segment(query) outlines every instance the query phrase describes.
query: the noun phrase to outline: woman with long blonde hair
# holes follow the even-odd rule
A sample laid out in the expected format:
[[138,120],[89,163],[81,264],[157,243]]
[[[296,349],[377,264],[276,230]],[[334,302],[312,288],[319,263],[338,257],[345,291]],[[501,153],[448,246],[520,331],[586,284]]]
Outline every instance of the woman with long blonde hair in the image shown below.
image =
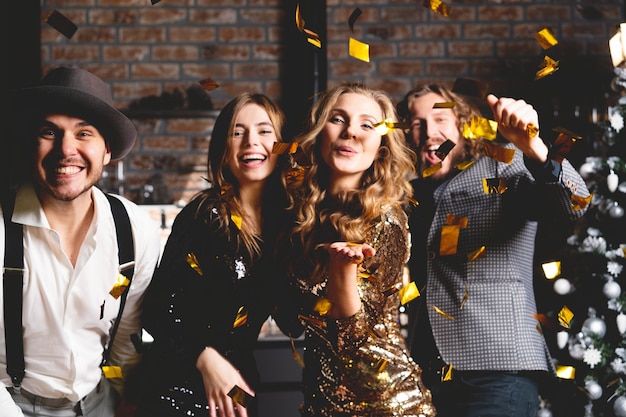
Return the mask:
[[[394,107],[385,93],[356,84],[345,84],[324,92],[312,107],[306,132],[298,137],[300,166],[302,175],[291,176],[288,184],[292,206],[293,221],[283,253],[287,260],[288,280],[295,302],[280,309],[278,317],[281,330],[293,337],[305,331],[302,416],[433,416],[435,412],[431,404],[429,391],[421,383],[420,370],[407,353],[398,322],[399,290],[403,283],[403,268],[408,258],[410,243],[404,206],[411,192],[409,180],[413,174],[415,155],[406,145],[402,130],[394,128],[397,118]],[[284,317],[290,313],[300,320],[290,326]]]

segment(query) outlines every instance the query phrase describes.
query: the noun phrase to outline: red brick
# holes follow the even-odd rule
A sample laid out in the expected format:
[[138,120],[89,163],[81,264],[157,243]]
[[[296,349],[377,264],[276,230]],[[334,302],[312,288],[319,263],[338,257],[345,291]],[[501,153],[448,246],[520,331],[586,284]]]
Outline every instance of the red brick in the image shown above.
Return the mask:
[[[479,24],[468,24],[464,25],[464,39],[473,38],[493,38],[502,39],[510,36],[511,29],[511,25],[507,23],[481,23]],[[526,23],[526,27],[531,26]]]
[[559,20],[569,20],[571,17],[570,12],[571,8],[568,6],[538,5],[530,5],[526,7],[526,18],[530,20],[548,20],[552,21]]
[[113,43],[117,41],[115,28],[87,27],[78,30],[72,39],[76,42],[93,43]]
[[460,77],[467,73],[468,67],[468,62],[465,60],[456,60],[452,60],[438,61],[432,60],[427,63],[426,68],[426,74],[440,76],[450,75],[451,76]]
[[213,127],[214,119],[201,117],[203,118],[174,118],[166,120],[165,132],[170,133],[194,133],[203,132],[210,133]]
[[169,28],[169,42],[207,42],[214,42],[216,39],[216,35],[217,31],[216,28],[210,27],[173,27]]
[[197,61],[200,56],[200,51],[198,46],[189,46],[185,45],[175,46],[169,46],[154,46],[152,49],[152,58],[156,61]]
[[520,6],[484,6],[478,8],[478,21],[515,21],[522,20],[524,16],[523,10],[525,10]]
[[101,60],[98,46],[66,45],[68,46],[55,46],[51,48],[52,56],[52,60],[60,62],[66,61],[85,62],[91,62]]
[[227,61],[234,60],[247,60],[250,56],[250,48],[246,45],[226,45],[224,46],[217,44],[203,46],[203,51],[202,58],[209,60],[223,60]]
[[186,136],[178,136],[168,135],[166,136],[146,136],[142,143],[142,149],[148,151],[190,151],[190,139]]
[[401,43],[398,50],[399,56],[404,57],[429,58],[440,57],[444,56],[445,52],[444,42],[431,42],[427,41],[421,42],[418,41],[414,42],[409,42]]
[[233,75],[235,79],[242,79],[251,78],[256,79],[260,78],[271,79],[276,79],[279,75],[278,63],[235,63],[233,66]]
[[[419,24],[415,26],[415,34],[417,39],[424,39],[428,40],[431,39],[458,38],[461,33],[461,26],[458,24]],[[474,37],[470,34],[466,34],[467,37]],[[408,36],[404,39],[411,39]],[[481,27],[486,25],[477,25]],[[467,32],[467,24],[465,31]]]
[[233,8],[227,9],[192,9],[189,13],[189,19],[190,23],[199,24],[235,24],[237,21],[237,10]]
[[221,79],[231,78],[230,65],[225,63],[186,63],[181,66],[182,70],[183,76],[193,78],[199,81],[208,77],[212,78],[219,84]]
[[146,43],[148,44],[161,43],[166,41],[166,32],[165,28],[153,27],[142,27],[138,28],[120,28],[119,33],[119,38],[122,43]]
[[450,57],[488,57],[493,56],[494,49],[494,45],[493,41],[484,41],[454,41],[448,42],[448,51]]
[[99,9],[89,10],[89,21],[91,24],[102,25],[132,25],[136,24],[138,17],[138,11],[135,9],[121,9],[117,10],[105,9]]
[[404,77],[423,74],[424,68],[423,61],[410,60],[408,61],[384,61],[378,64],[378,72],[381,76],[389,78],[390,77]]
[[239,10],[239,15],[242,21],[246,22],[250,22],[252,24],[259,24],[263,25],[272,24],[277,24],[281,22],[283,18],[283,11],[279,9],[263,9],[257,8],[255,9],[243,8]]
[[221,42],[250,42],[257,43],[266,41],[266,37],[264,28],[256,27],[223,27],[225,28],[220,28],[218,37]]
[[174,24],[186,21],[188,12],[186,9],[177,9],[169,8],[165,9],[153,8],[142,8],[139,17],[139,23],[143,25],[153,25]]
[[179,67],[175,64],[151,64],[147,63],[145,64],[141,63],[131,65],[131,76],[135,79],[140,80],[148,78],[153,79],[166,79],[168,80],[178,78],[179,72]]
[[149,56],[150,50],[148,46],[142,45],[117,45],[113,46],[104,46],[102,51],[104,61],[142,61]]

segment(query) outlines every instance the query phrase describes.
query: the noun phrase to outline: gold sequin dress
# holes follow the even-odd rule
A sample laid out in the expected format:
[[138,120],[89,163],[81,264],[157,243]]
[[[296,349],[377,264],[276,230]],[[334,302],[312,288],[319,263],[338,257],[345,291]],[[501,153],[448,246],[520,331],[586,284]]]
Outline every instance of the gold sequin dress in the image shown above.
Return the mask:
[[[398,290],[402,285],[403,266],[408,259],[410,246],[406,215],[400,207],[393,207],[385,212],[381,220],[372,227],[367,236],[367,242],[376,249],[376,255],[364,261],[359,267],[360,278],[358,286],[362,307],[356,315],[336,320],[327,318],[313,310],[300,316],[305,328],[305,341],[303,381],[304,401],[301,408],[302,416],[318,417],[323,416],[341,417],[354,416],[401,416],[406,417],[435,416],[436,412],[432,404],[430,391],[422,384],[420,368],[407,353],[404,339],[400,332],[399,319],[399,299]],[[318,277],[298,278],[298,284],[302,293],[319,298],[324,297],[326,276]]]

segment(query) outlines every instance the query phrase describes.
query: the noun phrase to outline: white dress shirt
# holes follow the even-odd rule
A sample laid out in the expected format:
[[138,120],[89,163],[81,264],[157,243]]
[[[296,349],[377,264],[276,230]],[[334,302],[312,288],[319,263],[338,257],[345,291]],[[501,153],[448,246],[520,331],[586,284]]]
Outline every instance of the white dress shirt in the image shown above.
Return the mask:
[[[74,267],[62,249],[59,236],[55,230],[51,229],[32,185],[24,185],[18,191],[12,221],[24,225],[24,268],[23,313],[25,372],[21,387],[33,394],[49,398],[65,398],[76,402],[93,390],[101,379],[100,365],[104,349],[118,311],[121,298],[115,298],[108,292],[114,287],[118,273],[118,250],[114,222],[109,203],[102,191],[94,187],[92,191],[95,213]],[[158,261],[160,250],[159,225],[131,201],[121,198],[130,217],[135,247],[135,270],[124,311],[110,355],[110,361],[124,370],[137,360],[136,351],[131,341],[130,334],[141,332],[140,315],[140,304]],[[6,369],[6,359],[2,289],[0,284],[0,417],[22,416],[5,387],[13,386]],[[0,219],[0,262],[4,266],[5,232],[4,221]]]

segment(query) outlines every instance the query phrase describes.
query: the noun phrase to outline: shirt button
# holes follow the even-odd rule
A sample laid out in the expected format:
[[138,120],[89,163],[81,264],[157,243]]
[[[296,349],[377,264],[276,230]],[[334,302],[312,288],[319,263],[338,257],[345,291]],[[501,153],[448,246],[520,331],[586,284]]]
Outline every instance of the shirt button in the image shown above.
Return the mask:
[[436,258],[436,253],[433,251],[427,251],[427,258],[428,260],[432,260]]

